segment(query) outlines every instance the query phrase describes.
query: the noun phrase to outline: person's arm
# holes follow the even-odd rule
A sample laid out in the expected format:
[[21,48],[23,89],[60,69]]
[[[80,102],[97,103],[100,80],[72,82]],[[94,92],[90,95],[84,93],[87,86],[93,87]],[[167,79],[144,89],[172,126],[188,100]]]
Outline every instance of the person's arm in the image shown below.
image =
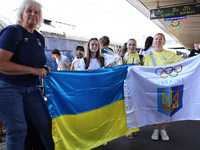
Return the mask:
[[61,70],[61,66],[59,64],[57,70]]
[[71,63],[68,57],[66,57],[64,62],[70,69],[71,67]]
[[18,64],[14,63],[10,61],[13,55],[13,53],[5,50],[4,49],[0,49],[0,72],[7,75],[24,75],[31,74],[41,76],[41,78],[44,78],[46,76],[47,72],[44,68],[35,68],[31,67]]
[[75,69],[74,68],[74,64],[72,62],[70,69],[71,70]]
[[73,64],[69,64],[68,67],[71,68],[71,65]]
[[53,69],[49,67],[45,65],[45,66],[42,67],[48,72],[49,72]]

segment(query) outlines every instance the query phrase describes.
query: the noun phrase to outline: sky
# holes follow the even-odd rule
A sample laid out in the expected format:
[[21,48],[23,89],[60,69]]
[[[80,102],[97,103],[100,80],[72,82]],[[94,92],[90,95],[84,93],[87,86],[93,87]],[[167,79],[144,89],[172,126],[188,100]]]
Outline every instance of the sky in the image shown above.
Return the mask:
[[[110,36],[111,43],[118,43],[122,44],[128,41],[128,39],[132,38],[136,39],[137,43],[142,46],[144,45],[144,42],[147,36],[153,36],[159,32],[164,33],[168,41],[173,39],[169,36],[152,22],[147,17],[142,14],[125,0],[38,0],[43,6],[43,13],[44,19],[52,20],[52,26],[56,27],[56,31],[61,33],[64,29],[65,34],[71,34],[74,36],[79,35],[83,35],[89,37],[95,37],[99,38],[104,35]],[[22,0],[0,0],[1,4],[1,11],[10,11],[14,16],[16,13],[16,11]],[[46,25],[43,29],[47,28]]]

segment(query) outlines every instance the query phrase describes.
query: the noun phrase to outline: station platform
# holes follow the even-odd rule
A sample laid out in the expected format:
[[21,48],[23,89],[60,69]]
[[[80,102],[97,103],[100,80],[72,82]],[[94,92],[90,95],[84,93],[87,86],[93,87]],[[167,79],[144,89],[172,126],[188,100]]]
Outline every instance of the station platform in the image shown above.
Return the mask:
[[[100,146],[92,150],[200,150],[200,121],[194,121],[190,120],[186,121],[181,121],[169,123],[166,129],[171,140],[167,141],[162,141],[161,136],[158,141],[152,141],[151,137],[153,130],[153,125],[151,125],[145,126],[140,128],[140,131],[136,137],[135,135],[133,140],[129,140],[124,136],[114,140],[110,141],[107,146]],[[0,145],[0,150],[6,150],[6,142],[5,135],[2,137],[3,141]]]

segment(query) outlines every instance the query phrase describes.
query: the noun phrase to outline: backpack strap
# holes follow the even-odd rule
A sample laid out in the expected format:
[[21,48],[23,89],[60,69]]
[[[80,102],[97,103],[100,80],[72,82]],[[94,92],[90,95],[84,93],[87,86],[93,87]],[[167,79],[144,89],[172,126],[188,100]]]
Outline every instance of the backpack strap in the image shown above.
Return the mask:
[[16,38],[16,44],[18,44],[23,41],[23,35],[24,35],[22,30],[20,26],[18,25],[11,25],[9,26],[8,26],[1,30],[0,35],[1,36],[4,31],[10,27],[14,27],[18,29],[18,34]]
[[86,65],[87,57],[84,57],[84,61]]
[[152,59],[154,66],[157,66],[155,59],[151,50],[149,53]]
[[17,44],[21,43],[24,39],[24,35],[23,30],[22,30],[20,25],[11,25],[19,30],[18,31],[18,32],[16,44]]
[[84,59],[85,66],[85,69],[87,69],[89,68],[86,68],[86,64],[87,58],[86,56],[82,59]]
[[[83,58],[85,63],[86,65],[87,57],[86,57]],[[105,63],[105,60],[103,56],[101,57],[104,63]]]
[[124,64],[125,64],[126,56],[125,54],[123,57],[122,55],[123,59],[122,57],[123,63]]
[[141,66],[142,64],[144,55],[143,57],[143,55],[139,55],[140,61]]
[[45,42],[44,38],[39,32],[35,30],[36,36],[37,39],[38,37],[40,41],[42,46],[43,46],[43,50],[45,47]]
[[[127,64],[129,57],[129,53],[128,56],[124,55],[123,64]],[[132,60],[132,64],[134,64],[134,59],[135,55],[134,55]]]
[[102,55],[102,59],[105,64],[105,60],[103,56]]
[[[16,43],[18,44],[23,41],[26,42],[28,42],[28,39],[25,38],[24,35],[22,28],[20,25],[12,25],[18,29],[19,33],[17,37],[17,42]],[[44,50],[45,46],[45,42],[44,38],[39,32],[35,30],[36,38],[39,39],[40,42],[42,47],[43,47]]]

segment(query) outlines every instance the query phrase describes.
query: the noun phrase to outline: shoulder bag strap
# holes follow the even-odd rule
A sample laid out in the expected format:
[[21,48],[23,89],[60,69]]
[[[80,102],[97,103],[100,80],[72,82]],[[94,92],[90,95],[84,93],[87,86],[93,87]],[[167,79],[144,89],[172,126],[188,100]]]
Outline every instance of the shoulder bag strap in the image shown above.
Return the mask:
[[153,55],[152,51],[148,53],[151,55],[151,56],[154,66],[157,66],[155,59]]

